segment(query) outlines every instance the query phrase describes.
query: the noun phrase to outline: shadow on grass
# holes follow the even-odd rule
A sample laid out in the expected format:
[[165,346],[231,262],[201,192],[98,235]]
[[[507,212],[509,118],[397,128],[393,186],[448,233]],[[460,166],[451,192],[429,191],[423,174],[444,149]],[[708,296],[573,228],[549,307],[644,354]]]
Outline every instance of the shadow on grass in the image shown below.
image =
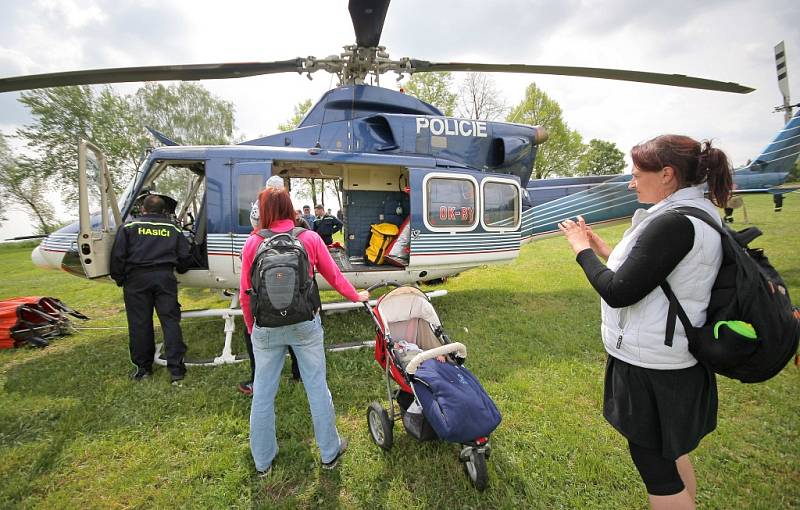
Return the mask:
[[[150,451],[144,445],[152,435],[171,446],[163,455],[177,455],[184,448],[215,448],[223,463],[231,462],[240,482],[250,486],[256,506],[345,507],[352,503],[381,506],[383,489],[408,487],[408,500],[423,507],[439,506],[452,484],[472,492],[458,459],[458,446],[441,443],[418,443],[396,426],[397,444],[372,473],[355,473],[369,480],[370,494],[357,494],[359,484],[343,485],[340,477],[350,473],[318,473],[319,460],[303,385],[290,383],[285,370],[276,404],[281,455],[291,462],[281,469],[279,456],[274,480],[253,480],[247,441],[249,425],[249,400],[235,392],[235,384],[249,374],[249,363],[213,368],[191,368],[183,389],[169,386],[166,370],[158,370],[151,381],[130,382],[126,332],[122,330],[111,335],[94,333],[90,341],[18,364],[6,371],[3,400],[8,402],[1,414],[0,443],[4,448],[27,449],[30,455],[0,491],[0,500],[19,503],[32,495],[49,496],[42,481],[74,469],[77,462],[87,462],[85,453],[76,453],[77,445],[105,444],[109,454],[129,458],[128,449]],[[517,375],[521,367],[528,369],[557,360],[586,360],[586,350],[599,351],[597,299],[591,291],[573,291],[545,294],[488,290],[451,293],[433,303],[452,340],[465,343],[470,351],[467,365],[488,388]],[[384,373],[373,360],[372,349],[328,354],[328,379],[337,409],[341,434],[357,438],[345,464],[358,463],[359,454],[382,455],[369,439],[365,415],[367,405],[374,399],[386,400]],[[372,322],[364,311],[357,311],[324,317],[326,344],[374,338]],[[204,349],[218,352],[222,345],[221,321],[184,322],[190,352]],[[185,466],[178,460],[179,482],[197,492],[224,475],[222,468],[206,470]],[[145,484],[154,474],[147,471],[148,460],[134,455],[125,467],[114,461],[104,468],[125,473],[130,469],[141,469]],[[563,309],[589,308],[585,315],[566,322]],[[479,506],[486,496],[474,494],[467,499]],[[201,435],[189,427],[222,429]],[[167,462],[156,449],[151,463]],[[235,337],[242,352],[240,322]],[[93,457],[88,461],[103,469],[103,461]],[[136,491],[132,486],[124,485],[121,492]],[[177,481],[171,478],[163,484],[174,487]],[[427,469],[442,473],[431,479]],[[237,451],[232,461],[225,449]]]
[[[42,490],[42,482],[64,467],[59,465],[64,460],[63,449],[77,441],[88,443],[116,438],[132,438],[170,428],[188,415],[194,420],[233,414],[240,422],[246,418],[246,405],[232,406],[234,396],[231,391],[209,391],[219,384],[222,373],[212,371],[193,373],[192,389],[170,387],[165,370],[157,370],[152,380],[135,383],[127,377],[133,367],[128,360],[127,335],[123,333],[102,338],[25,362],[13,367],[6,372],[2,398],[5,402],[0,428],[0,445],[7,448],[31,447],[35,455],[19,466],[19,471],[0,493],[15,502]],[[28,402],[39,404],[40,409],[29,409]]]

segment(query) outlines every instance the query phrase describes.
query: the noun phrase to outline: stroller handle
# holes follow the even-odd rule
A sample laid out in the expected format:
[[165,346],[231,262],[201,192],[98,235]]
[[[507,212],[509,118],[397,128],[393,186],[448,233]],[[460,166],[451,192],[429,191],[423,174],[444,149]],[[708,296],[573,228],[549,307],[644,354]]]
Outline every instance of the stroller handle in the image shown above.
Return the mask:
[[[398,288],[402,286],[402,285],[395,281],[380,281],[365,289],[366,291],[370,293],[375,290],[382,287],[393,287]],[[377,328],[381,329],[382,325],[378,321],[373,312],[373,306],[369,302],[369,300],[362,302],[364,306],[368,313],[372,316]]]
[[424,351],[414,356],[405,368],[406,374],[413,375],[421,363],[429,359],[432,359],[438,356],[453,353],[455,352],[457,357],[466,358],[467,354],[466,347],[461,343],[457,342],[453,342],[435,348]]
[[377,283],[376,283],[366,289],[370,293],[374,290],[385,286],[389,286],[398,288],[402,286],[402,285],[395,281],[382,281]]
[[383,327],[376,316],[371,305],[370,306],[369,300],[362,302],[366,310],[370,315],[375,323],[376,331],[382,330]]

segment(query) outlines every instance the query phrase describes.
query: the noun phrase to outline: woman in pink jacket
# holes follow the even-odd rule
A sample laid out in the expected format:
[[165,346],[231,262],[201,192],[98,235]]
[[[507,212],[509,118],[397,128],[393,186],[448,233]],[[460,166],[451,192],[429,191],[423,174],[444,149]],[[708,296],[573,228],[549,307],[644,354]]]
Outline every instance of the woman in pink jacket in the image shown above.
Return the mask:
[[[248,291],[251,287],[250,270],[262,237],[255,233],[247,239],[242,252],[242,268],[240,286],[240,300],[246,326],[251,333],[256,365],[250,421],[250,445],[256,468],[261,475],[268,473],[278,450],[275,428],[274,400],[277,392],[281,373],[288,346],[292,347],[297,357],[310,408],[317,444],[320,449],[322,468],[333,469],[347,446],[347,440],[340,437],[336,428],[333,402],[327,385],[325,352],[323,344],[323,330],[319,313],[311,320],[290,325],[271,328],[255,326]],[[318,234],[305,229],[298,237],[309,258],[311,274],[318,272],[343,296],[354,302],[365,301],[370,297],[367,291],[358,292],[342,275]],[[266,229],[277,233],[290,232],[294,227],[295,210],[287,191],[268,188],[259,195],[259,230]]]

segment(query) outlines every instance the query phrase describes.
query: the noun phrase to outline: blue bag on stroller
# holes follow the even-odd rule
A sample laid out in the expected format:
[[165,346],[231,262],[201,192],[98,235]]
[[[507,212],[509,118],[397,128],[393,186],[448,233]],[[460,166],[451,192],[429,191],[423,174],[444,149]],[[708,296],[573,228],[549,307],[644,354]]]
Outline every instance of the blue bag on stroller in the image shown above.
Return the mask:
[[447,363],[441,363],[431,359],[423,362],[416,370],[413,387],[422,407],[424,415],[440,439],[451,442],[462,443],[488,436],[501,423],[501,416],[497,408],[478,380],[467,368]]

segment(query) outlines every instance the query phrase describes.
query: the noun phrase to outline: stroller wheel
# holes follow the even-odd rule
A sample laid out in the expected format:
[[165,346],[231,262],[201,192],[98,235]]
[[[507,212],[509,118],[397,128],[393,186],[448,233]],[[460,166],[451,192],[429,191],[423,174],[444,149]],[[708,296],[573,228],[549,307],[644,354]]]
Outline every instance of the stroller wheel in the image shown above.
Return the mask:
[[488,481],[488,472],[484,453],[474,448],[469,451],[467,460],[464,463],[464,468],[474,487],[479,491],[483,491],[487,487]]
[[380,447],[385,450],[390,450],[393,444],[393,424],[389,417],[387,412],[379,402],[372,402],[369,406],[367,412],[367,417],[370,434],[374,442]]

